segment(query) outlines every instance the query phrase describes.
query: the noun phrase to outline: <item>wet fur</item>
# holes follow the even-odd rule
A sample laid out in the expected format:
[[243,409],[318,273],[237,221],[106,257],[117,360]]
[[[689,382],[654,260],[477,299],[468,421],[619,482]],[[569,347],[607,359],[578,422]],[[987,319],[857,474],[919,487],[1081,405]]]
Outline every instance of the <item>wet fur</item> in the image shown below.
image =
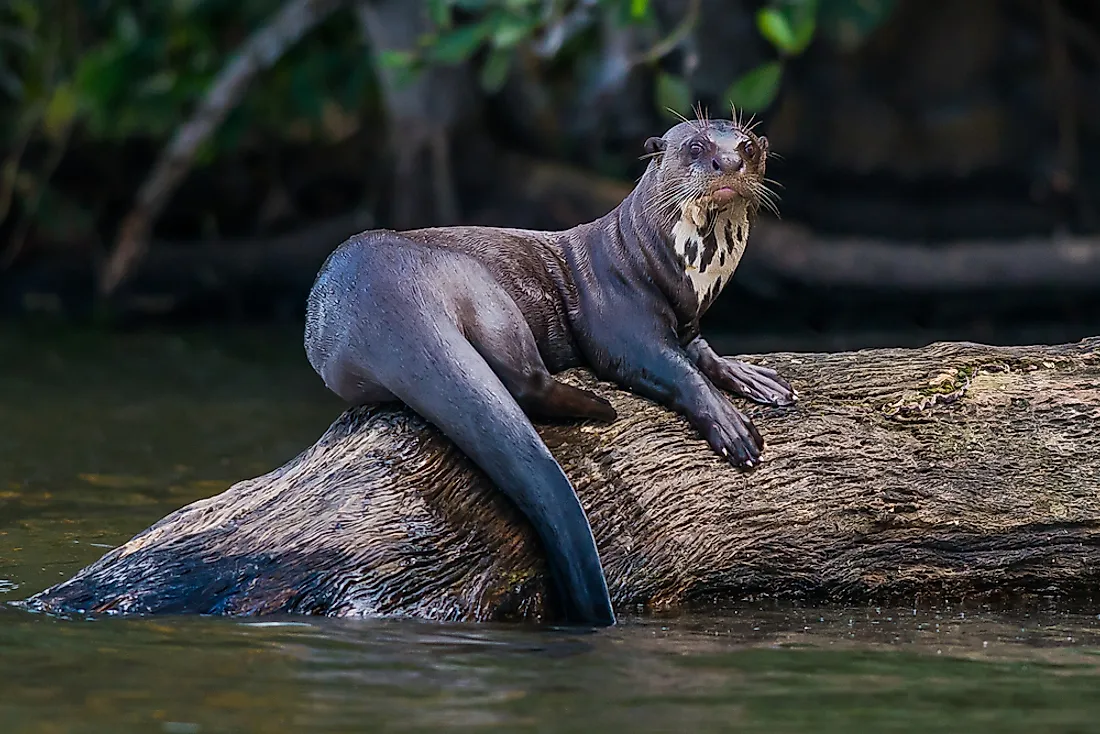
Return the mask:
[[[586,365],[599,376],[685,415],[717,453],[744,467],[757,463],[764,444],[757,430],[719,391],[724,388],[755,399],[781,401],[786,385],[777,377],[757,380],[752,368],[717,357],[699,336],[699,318],[732,276],[745,244],[766,157],[766,141],[731,121],[682,122],[646,146],[656,149],[637,187],[607,216],[559,233],[478,227],[449,227],[403,232],[377,230],[357,235],[338,247],[322,267],[308,300],[305,341],[308,358],[329,388],[354,405],[401,400],[453,440],[528,517],[542,541],[567,620],[610,625],[615,619],[591,529],[569,482],[531,425],[530,416],[615,420],[615,411],[604,397],[557,382],[551,373]],[[737,192],[735,200],[719,207],[711,194],[722,182]],[[694,153],[706,143],[708,159]],[[757,146],[752,158],[746,140]]]

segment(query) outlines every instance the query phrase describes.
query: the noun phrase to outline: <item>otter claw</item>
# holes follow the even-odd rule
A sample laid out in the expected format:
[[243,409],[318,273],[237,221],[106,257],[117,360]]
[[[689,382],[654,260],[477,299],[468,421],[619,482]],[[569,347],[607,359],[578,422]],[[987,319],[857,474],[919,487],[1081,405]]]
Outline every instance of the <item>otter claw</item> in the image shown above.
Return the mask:
[[797,398],[797,394],[793,387],[771,369],[723,357],[716,372],[712,377],[720,388],[739,396],[758,403],[780,407],[793,405]]

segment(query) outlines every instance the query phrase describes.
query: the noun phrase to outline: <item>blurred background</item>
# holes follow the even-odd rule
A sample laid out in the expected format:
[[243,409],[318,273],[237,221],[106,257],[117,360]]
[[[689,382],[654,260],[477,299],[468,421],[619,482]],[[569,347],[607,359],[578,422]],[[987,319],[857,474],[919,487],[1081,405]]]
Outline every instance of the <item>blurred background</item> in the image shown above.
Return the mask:
[[706,319],[708,332],[732,337],[730,348],[828,349],[919,344],[942,338],[1006,343],[1073,340],[1100,330],[1100,4],[1091,0],[209,0],[0,0],[0,310],[12,319],[118,325],[296,323],[319,263],[345,236],[366,228],[465,223],[561,229],[602,215],[617,203],[643,169],[641,143],[701,103],[714,116],[728,114],[730,102],[758,118],[776,153],[768,172],[782,184],[781,221],[765,213],[733,284]]
[[[471,635],[363,625],[273,629],[182,618],[87,625],[20,613],[4,605],[62,581],[170,512],[286,463],[317,440],[344,407],[309,367],[302,347],[304,299],[322,261],[344,238],[363,229],[463,223],[564,229],[612,210],[643,171],[642,144],[700,104],[719,117],[735,102],[770,139],[769,176],[781,182],[780,220],[764,212],[737,275],[702,324],[711,343],[724,353],[923,345],[942,338],[1004,344],[1071,341],[1100,333],[1100,1],[1080,0],[0,0],[0,622],[3,731],[198,731],[362,728],[362,721],[441,722],[623,721],[644,729],[670,722],[738,722],[747,731],[851,731],[853,721],[898,731],[956,730],[1081,731],[1094,721],[1095,620],[1029,617],[988,623],[968,611],[778,611],[749,607],[743,618],[626,628],[607,644],[571,653],[498,634],[475,646]],[[742,404],[767,438],[774,429],[762,407]],[[778,648],[788,638],[830,647],[814,653]],[[1031,663],[1001,663],[1006,643]],[[758,639],[769,649],[745,656],[742,646]]]

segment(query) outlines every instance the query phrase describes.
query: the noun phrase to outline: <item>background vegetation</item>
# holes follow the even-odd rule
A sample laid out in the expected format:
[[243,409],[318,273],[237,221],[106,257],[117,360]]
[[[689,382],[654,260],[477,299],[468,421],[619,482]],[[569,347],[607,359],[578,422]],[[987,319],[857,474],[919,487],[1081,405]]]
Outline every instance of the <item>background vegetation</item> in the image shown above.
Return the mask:
[[[961,238],[1048,237],[1059,230],[1091,238],[1100,188],[1094,175],[1100,128],[1100,10],[1087,0],[284,0],[169,0],[152,4],[109,0],[0,0],[0,284],[18,311],[49,290],[66,304],[115,296],[129,288],[173,295],[208,265],[236,293],[258,284],[300,296],[301,280],[275,277],[280,268],[308,271],[339,229],[468,221],[563,227],[602,212],[614,197],[601,181],[629,182],[640,171],[638,143],[699,102],[716,114],[731,104],[764,120],[785,185],[784,219],[825,236],[858,235],[893,241],[949,242]],[[217,261],[226,252],[260,252],[276,236],[266,272]],[[553,181],[532,194],[531,181]],[[329,239],[313,247],[310,232]]]

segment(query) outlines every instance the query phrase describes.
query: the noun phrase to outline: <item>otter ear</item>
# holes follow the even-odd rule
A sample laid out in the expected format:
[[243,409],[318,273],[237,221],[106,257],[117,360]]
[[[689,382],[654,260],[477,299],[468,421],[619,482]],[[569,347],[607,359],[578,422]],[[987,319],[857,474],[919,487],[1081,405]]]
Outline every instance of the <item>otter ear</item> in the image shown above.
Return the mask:
[[665,150],[666,146],[666,141],[659,137],[650,137],[645,141],[644,146],[645,152],[650,155],[652,155]]
[[761,135],[758,140],[759,140],[759,146],[763,153],[767,153],[769,149],[769,142],[767,138]]

